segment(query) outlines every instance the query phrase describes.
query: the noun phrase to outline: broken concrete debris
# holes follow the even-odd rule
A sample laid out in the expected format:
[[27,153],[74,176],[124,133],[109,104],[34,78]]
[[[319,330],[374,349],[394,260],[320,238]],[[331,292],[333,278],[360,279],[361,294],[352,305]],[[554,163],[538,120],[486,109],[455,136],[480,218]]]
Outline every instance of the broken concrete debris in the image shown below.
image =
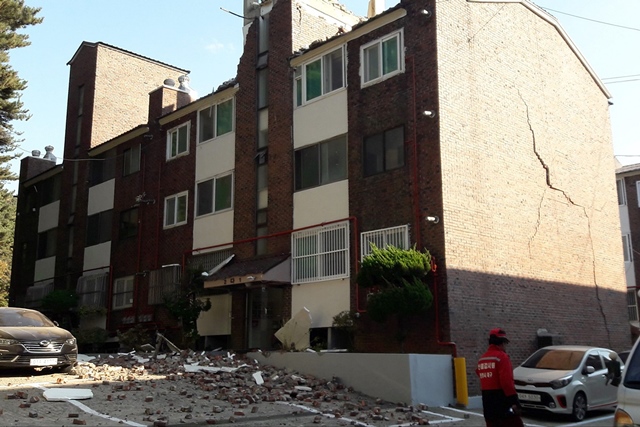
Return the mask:
[[[394,404],[363,395],[346,386],[337,378],[328,380],[285,369],[260,364],[256,361],[234,354],[219,351],[211,352],[197,352],[184,350],[154,358],[133,353],[100,355],[78,364],[72,374],[64,377],[64,388],[54,384],[41,394],[48,403],[65,400],[94,399],[85,403],[94,411],[115,416],[122,412],[123,407],[129,408],[129,412],[120,414],[122,418],[155,426],[173,425],[177,423],[222,424],[248,422],[253,417],[268,417],[277,413],[292,416],[308,416],[306,423],[321,424],[328,419],[336,419],[348,425],[385,426],[402,423],[421,425],[428,423],[424,407],[415,407],[402,404]],[[18,399],[17,404],[24,408],[36,403],[43,413],[41,399],[21,391],[7,394],[6,399]],[[91,424],[91,420],[85,421],[83,412],[64,413],[76,425]],[[38,416],[36,411],[30,411],[27,416]]]

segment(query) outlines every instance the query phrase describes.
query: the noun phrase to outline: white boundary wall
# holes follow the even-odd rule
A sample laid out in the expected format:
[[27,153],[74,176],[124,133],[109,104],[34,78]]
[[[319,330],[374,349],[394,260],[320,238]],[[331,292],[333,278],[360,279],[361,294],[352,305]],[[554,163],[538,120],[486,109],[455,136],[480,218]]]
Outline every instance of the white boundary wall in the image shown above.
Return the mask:
[[455,405],[453,362],[451,355],[364,353],[322,353],[300,352],[250,352],[246,356],[264,364],[330,380],[336,376],[343,384],[369,396],[395,403],[412,404],[425,404],[431,406]]

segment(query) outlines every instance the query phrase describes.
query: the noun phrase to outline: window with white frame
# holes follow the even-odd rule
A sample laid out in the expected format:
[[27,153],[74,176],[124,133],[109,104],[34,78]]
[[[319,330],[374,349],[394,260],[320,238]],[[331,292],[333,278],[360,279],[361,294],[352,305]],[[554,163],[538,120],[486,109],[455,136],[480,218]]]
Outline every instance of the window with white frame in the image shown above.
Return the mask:
[[164,218],[164,228],[183,224],[187,222],[187,209],[188,193],[184,192],[170,196],[165,199]]
[[372,84],[404,71],[403,58],[403,32],[400,30],[361,47],[361,72],[362,84]]
[[211,106],[199,111],[198,116],[198,143],[204,142],[232,131],[233,127],[233,98]]
[[344,46],[342,46],[318,58],[297,67],[295,71],[295,100],[296,106],[302,105],[325,94],[332,92],[345,86],[345,73]]
[[108,278],[108,273],[102,273],[98,274],[95,274],[83,276],[78,279],[76,288],[76,292],[78,299],[78,306],[80,307],[101,308],[106,307],[106,297]]
[[233,173],[223,175],[198,183],[196,187],[196,216],[200,216],[229,209],[232,207],[233,183]]
[[168,131],[167,136],[167,160],[169,160],[188,153],[189,147],[189,123],[186,123]]
[[292,283],[302,283],[328,280],[349,277],[349,223],[347,221],[292,233]]
[[181,266],[178,264],[166,266],[158,270],[151,271],[149,277],[149,283],[148,304],[151,305],[162,304],[165,302],[164,298],[175,293],[179,289],[181,277]]
[[620,179],[617,179],[616,182],[618,201],[619,205],[626,205],[626,201],[625,182],[624,178]]
[[630,234],[626,234],[622,236],[623,249],[624,259],[625,262],[633,262],[633,250],[632,245],[631,238]]
[[347,178],[347,162],[346,135],[341,136],[318,144],[305,147],[295,151],[295,190],[301,190],[331,183]]
[[639,321],[638,311],[638,307],[636,293],[636,288],[628,288],[627,291],[628,310],[629,320],[632,321]]
[[116,279],[114,283],[113,292],[112,307],[114,310],[127,308],[133,306],[133,298],[134,280],[134,276],[129,276]]
[[408,225],[404,225],[382,229],[374,230],[366,232],[362,232],[360,237],[361,243],[361,259],[371,254],[373,245],[379,249],[382,249],[389,246],[393,246],[400,249],[410,249],[409,244],[409,229]]

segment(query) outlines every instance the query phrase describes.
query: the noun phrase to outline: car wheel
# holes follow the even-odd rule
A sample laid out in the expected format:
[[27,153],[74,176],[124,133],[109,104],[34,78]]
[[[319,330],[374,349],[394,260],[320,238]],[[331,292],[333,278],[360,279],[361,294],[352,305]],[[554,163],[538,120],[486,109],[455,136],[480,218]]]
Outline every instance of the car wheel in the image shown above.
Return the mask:
[[576,421],[583,421],[586,415],[587,411],[587,400],[586,395],[582,392],[578,392],[575,396],[573,401],[572,410],[572,418]]

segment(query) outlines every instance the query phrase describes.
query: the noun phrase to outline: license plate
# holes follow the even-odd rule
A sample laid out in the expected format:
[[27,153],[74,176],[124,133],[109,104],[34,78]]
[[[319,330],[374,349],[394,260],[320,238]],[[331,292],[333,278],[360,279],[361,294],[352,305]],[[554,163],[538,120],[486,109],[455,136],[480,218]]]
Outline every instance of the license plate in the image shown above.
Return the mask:
[[541,396],[536,394],[518,393],[518,396],[519,400],[540,402],[541,400]]
[[38,358],[36,359],[31,359],[30,361],[30,365],[33,366],[49,366],[56,365],[57,363],[57,358]]

